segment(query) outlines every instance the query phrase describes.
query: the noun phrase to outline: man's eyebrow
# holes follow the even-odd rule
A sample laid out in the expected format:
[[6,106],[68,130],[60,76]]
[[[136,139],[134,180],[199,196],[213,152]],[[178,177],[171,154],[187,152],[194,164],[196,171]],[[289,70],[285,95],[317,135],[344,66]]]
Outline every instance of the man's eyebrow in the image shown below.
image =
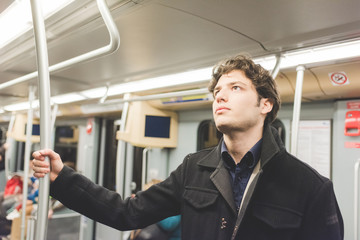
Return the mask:
[[217,86],[214,87],[213,91],[218,90],[221,88],[221,87],[217,85]]
[[[244,82],[240,80],[235,80],[230,82],[229,82],[224,85],[227,86],[233,86],[237,84],[241,85],[245,87],[249,85]],[[217,85],[213,90],[214,91],[221,89],[222,87],[221,85]]]
[[231,85],[232,86],[238,84],[245,86],[247,86],[249,85],[244,82],[239,80],[234,80],[236,81],[232,81],[227,84],[227,85]]

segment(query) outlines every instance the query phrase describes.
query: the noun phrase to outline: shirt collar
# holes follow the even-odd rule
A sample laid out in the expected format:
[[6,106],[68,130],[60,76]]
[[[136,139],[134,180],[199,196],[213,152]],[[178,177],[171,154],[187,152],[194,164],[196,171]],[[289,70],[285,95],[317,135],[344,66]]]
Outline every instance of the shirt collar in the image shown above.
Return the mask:
[[[243,159],[250,154],[252,155],[251,161],[247,161],[246,164],[249,168],[253,168],[257,163],[260,157],[262,141],[262,139],[260,139],[244,156]],[[235,162],[229,153],[224,141],[222,141],[221,150],[221,154],[223,161],[224,159],[225,164],[228,168],[232,168],[236,166]]]

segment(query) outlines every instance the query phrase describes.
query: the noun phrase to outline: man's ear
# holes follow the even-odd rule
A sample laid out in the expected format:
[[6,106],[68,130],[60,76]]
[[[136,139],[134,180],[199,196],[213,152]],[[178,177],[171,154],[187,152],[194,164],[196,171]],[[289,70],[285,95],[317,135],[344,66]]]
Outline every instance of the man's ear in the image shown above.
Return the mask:
[[260,106],[261,108],[261,113],[266,114],[270,112],[271,112],[271,111],[273,107],[273,103],[267,98],[263,98],[262,97]]

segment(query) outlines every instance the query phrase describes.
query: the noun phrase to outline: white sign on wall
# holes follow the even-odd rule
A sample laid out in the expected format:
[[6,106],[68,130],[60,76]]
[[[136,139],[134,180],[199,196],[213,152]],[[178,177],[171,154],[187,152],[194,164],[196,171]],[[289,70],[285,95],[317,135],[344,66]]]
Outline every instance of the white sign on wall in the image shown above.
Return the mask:
[[317,120],[315,121],[300,121],[299,125],[298,140],[297,153],[297,157],[301,160],[305,162],[315,169],[322,175],[330,179],[331,145],[331,120]]

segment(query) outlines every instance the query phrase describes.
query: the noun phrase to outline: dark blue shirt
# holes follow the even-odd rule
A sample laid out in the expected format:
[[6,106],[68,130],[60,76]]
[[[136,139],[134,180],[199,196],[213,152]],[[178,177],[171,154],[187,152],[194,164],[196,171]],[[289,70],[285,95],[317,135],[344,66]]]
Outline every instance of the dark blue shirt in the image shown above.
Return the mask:
[[232,182],[232,186],[235,203],[237,207],[237,210],[239,210],[242,199],[248,182],[250,178],[252,172],[260,158],[260,152],[262,143],[262,139],[260,139],[244,156],[238,164],[236,164],[232,157],[228,152],[227,148],[224,141],[223,141],[221,149],[222,158],[225,164],[225,166],[228,170],[230,174]]

